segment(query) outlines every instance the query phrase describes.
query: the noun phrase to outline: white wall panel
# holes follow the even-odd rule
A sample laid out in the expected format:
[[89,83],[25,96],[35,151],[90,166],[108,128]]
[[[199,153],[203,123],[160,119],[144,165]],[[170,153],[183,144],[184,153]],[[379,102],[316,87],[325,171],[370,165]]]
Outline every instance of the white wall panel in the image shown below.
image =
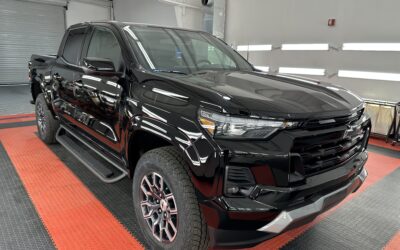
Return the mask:
[[[400,8],[400,0],[337,0],[333,1],[323,0],[245,0],[227,0],[227,18],[225,36],[228,43],[235,46],[253,44],[272,44],[278,48],[281,44],[316,43],[327,43],[340,50],[320,51],[284,51],[277,49],[270,52],[249,52],[249,60],[256,65],[267,65],[271,67],[271,71],[275,71],[280,67],[321,68],[327,69],[327,77],[317,77],[322,80],[338,84],[350,89],[363,97],[391,101],[400,101],[400,82],[339,78],[335,75],[339,69],[361,71],[400,73],[400,52],[341,51],[340,49],[343,43],[400,43],[400,16],[397,12]],[[336,26],[330,28],[327,21],[331,18],[336,18]],[[246,52],[240,54],[247,56]]]
[[177,23],[174,5],[164,4],[156,0],[114,0],[114,7],[115,19],[118,21],[122,21],[155,24],[169,26],[177,26]]
[[212,12],[212,9],[208,8],[203,8],[200,0],[124,0],[114,0],[114,8],[115,18],[117,21],[121,21],[151,24],[200,30],[204,30],[204,16],[206,12]]

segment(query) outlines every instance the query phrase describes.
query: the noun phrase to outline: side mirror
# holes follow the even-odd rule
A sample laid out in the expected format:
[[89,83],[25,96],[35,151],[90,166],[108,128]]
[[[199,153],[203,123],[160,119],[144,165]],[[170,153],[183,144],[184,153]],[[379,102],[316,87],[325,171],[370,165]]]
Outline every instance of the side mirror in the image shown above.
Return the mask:
[[110,59],[102,58],[101,58],[88,57],[83,59],[83,66],[87,68],[89,70],[94,72],[95,73],[114,73],[116,72],[114,64]]

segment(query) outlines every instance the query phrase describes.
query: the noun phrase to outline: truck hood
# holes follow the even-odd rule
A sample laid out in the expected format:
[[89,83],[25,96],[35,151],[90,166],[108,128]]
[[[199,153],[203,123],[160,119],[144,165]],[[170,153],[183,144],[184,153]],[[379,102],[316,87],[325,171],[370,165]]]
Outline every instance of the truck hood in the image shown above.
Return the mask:
[[[351,92],[340,87],[325,83],[293,76],[275,75],[253,72],[229,71],[205,71],[197,74],[184,76],[173,76],[174,79],[184,85],[181,87],[189,88],[186,93],[197,93],[201,95],[201,99],[206,103],[210,103],[220,106],[227,112],[233,115],[237,114],[264,117],[271,117],[291,119],[299,119],[317,117],[328,117],[348,115],[362,107],[362,100]],[[171,73],[167,76],[171,77]]]

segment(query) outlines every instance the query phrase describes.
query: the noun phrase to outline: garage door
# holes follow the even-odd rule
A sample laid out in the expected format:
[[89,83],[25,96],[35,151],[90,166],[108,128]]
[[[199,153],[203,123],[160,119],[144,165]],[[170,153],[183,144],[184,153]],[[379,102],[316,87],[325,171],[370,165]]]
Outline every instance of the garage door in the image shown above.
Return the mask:
[[0,0],[0,84],[9,84],[28,83],[27,70],[27,65],[30,58],[31,54],[56,54],[65,29],[64,7],[60,6],[16,0]]

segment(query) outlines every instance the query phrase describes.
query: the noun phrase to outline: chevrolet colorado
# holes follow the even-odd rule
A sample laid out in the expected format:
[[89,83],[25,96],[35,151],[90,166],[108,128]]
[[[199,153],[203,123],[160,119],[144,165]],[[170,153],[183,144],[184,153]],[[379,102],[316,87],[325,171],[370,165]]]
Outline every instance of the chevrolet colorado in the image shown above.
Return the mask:
[[57,55],[51,56],[32,55],[29,67],[32,95],[35,102],[38,132],[41,139],[48,144],[59,142],[99,178],[106,183],[112,183],[128,176],[132,179],[133,208],[148,245],[156,249],[206,249],[211,246],[228,247],[251,246],[312,220],[319,214],[335,205],[360,187],[367,175],[364,165],[367,159],[367,147],[371,123],[364,111],[364,102],[350,91],[330,84],[288,75],[268,74],[258,71],[224,42],[204,32],[119,22],[92,22],[74,25],[66,31]]

